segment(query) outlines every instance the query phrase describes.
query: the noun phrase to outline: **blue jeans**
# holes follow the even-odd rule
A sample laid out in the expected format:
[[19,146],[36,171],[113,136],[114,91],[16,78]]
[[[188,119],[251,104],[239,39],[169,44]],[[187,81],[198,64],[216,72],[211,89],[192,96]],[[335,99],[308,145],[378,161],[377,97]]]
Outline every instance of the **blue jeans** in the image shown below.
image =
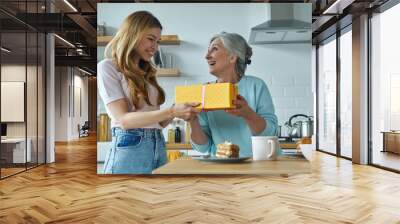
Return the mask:
[[160,129],[145,129],[141,128],[125,130],[120,128],[112,128],[112,146],[107,153],[104,166],[104,174],[150,174],[155,169],[167,163],[167,158],[165,146],[165,140]]

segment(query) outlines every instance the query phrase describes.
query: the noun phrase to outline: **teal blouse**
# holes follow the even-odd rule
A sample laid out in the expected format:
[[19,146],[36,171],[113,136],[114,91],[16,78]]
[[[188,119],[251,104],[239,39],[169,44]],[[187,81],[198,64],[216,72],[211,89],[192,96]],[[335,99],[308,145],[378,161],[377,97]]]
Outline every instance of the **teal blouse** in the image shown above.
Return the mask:
[[[251,143],[251,139],[252,133],[250,128],[243,118],[231,115],[222,110],[216,110],[218,111],[201,112],[198,116],[200,125],[202,129],[208,137],[208,142],[203,145],[196,144],[191,142],[193,149],[203,153],[207,153],[215,155],[216,149],[216,145],[223,142],[228,141],[232,142],[240,147],[240,156],[252,156]],[[240,95],[244,97],[252,110],[265,119],[267,126],[258,136],[276,136],[278,123],[270,93],[267,86],[263,80],[252,76],[243,76],[237,84]]]

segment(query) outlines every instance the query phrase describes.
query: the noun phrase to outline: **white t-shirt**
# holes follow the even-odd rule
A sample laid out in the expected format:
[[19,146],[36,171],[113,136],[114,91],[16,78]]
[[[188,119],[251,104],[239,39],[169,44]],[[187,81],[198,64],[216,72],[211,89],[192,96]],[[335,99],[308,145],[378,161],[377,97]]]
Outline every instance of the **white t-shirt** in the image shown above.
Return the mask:
[[[104,59],[97,64],[97,81],[99,94],[103,101],[106,108],[108,114],[111,119],[111,127],[120,127],[120,124],[116,120],[111,114],[107,105],[112,102],[123,98],[127,99],[129,112],[150,111],[158,110],[161,108],[157,104],[158,92],[156,88],[151,84],[147,85],[147,89],[149,96],[149,100],[153,106],[147,104],[145,100],[141,98],[138,105],[139,108],[135,108],[133,104],[130,96],[130,92],[127,81],[123,74],[118,71],[115,66],[111,59]],[[141,128],[156,128],[160,129],[162,128],[159,123],[157,123]]]

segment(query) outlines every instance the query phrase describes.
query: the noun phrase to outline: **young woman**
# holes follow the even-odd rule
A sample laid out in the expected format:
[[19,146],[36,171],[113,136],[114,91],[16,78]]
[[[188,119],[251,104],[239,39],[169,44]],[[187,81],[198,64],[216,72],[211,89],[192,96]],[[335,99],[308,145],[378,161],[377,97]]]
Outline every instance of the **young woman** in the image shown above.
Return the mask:
[[112,145],[107,154],[105,162],[104,173],[109,174],[146,174],[165,164],[167,160],[165,146],[165,141],[161,131],[175,116],[186,120],[198,112],[192,107],[199,105],[190,103],[174,105],[167,109],[160,109],[160,105],[166,100],[164,92],[157,82],[155,75],[156,69],[150,64],[150,60],[157,50],[162,28],[159,20],[150,13],[145,11],[138,11],[128,16],[125,20],[115,36],[106,47],[104,60],[98,63],[98,85],[99,93],[106,107],[107,112],[111,119],[112,134],[113,138]]
[[240,146],[240,156],[252,156],[251,136],[276,136],[277,118],[274,111],[274,107],[270,93],[264,81],[255,77],[245,75],[245,71],[252,55],[252,50],[243,37],[237,34],[224,32],[214,36],[211,40],[205,57],[209,67],[209,72],[217,78],[216,82],[226,82],[235,83],[238,87],[239,95],[235,102],[236,108],[231,110],[202,112],[197,116],[188,119],[192,129],[191,139],[193,148],[198,151],[215,155],[216,149],[216,145],[225,141],[229,141]]

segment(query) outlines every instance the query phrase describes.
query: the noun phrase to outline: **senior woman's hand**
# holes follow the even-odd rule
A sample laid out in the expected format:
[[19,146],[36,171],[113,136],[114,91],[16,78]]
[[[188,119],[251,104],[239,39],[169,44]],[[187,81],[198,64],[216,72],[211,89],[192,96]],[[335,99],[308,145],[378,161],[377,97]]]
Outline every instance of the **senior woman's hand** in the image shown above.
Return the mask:
[[254,112],[248,105],[247,100],[246,102],[245,98],[240,95],[238,95],[236,101],[235,99],[234,103],[236,107],[235,109],[230,109],[224,110],[228,113],[234,116],[238,116],[243,118],[247,118],[247,117],[252,115]]
[[256,135],[263,131],[267,126],[267,122],[265,120],[249,107],[247,102],[242,96],[238,95],[237,100],[235,100],[234,105],[235,103],[236,107],[235,109],[224,110],[228,113],[234,116],[238,116],[243,118],[249,126],[253,134]]
[[197,116],[197,114],[201,111],[195,107],[200,106],[200,103],[184,103],[182,104],[178,104],[171,107],[171,112],[173,117],[177,117],[182,119],[186,121],[192,119]]

